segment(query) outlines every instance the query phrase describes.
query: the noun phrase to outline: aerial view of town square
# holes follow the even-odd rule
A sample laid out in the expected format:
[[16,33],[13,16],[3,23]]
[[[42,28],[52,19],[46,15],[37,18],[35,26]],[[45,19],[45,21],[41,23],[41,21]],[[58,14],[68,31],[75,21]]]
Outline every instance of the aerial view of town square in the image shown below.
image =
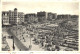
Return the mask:
[[59,3],[51,2],[19,2],[21,3],[17,2],[3,2],[2,7],[2,51],[78,51],[79,49],[78,50],[79,45],[78,40],[79,42],[78,33],[78,17],[79,19],[78,8],[79,10],[78,5],[79,5],[78,2],[57,2]]

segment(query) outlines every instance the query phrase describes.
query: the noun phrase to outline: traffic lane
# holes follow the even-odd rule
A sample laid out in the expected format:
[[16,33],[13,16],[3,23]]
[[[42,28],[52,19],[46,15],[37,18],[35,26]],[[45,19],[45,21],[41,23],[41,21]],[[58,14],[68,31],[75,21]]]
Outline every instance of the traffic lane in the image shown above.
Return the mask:
[[17,47],[22,51],[25,51],[30,50],[25,46],[24,46],[20,40],[9,30],[8,29],[8,33],[14,37],[14,42]]
[[15,36],[14,37],[14,42],[21,51],[23,51],[30,50],[25,46],[24,46],[20,40]]

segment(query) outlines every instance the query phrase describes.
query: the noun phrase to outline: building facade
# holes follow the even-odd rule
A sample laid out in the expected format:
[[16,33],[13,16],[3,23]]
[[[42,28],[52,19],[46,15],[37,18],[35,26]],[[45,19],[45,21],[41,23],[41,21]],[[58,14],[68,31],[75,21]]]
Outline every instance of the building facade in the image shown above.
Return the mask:
[[70,19],[71,17],[71,15],[67,14],[62,15],[64,14],[60,15],[57,15],[57,19]]
[[79,18],[79,16],[77,15],[71,15],[71,18]]
[[14,11],[11,11],[10,9],[9,14],[9,22],[11,25],[15,24],[15,22],[14,19],[15,21],[14,16]]
[[6,24],[10,25],[8,24],[13,25],[19,24],[23,22],[24,22],[24,13],[22,12],[17,12],[17,8],[15,8],[14,11],[8,10],[10,11],[3,11],[2,14],[2,24],[6,25]]
[[7,11],[3,11],[2,14],[2,25],[9,25],[9,12]]
[[18,24],[20,24],[24,22],[24,13],[22,12],[18,12],[18,20],[17,18]]
[[38,22],[45,22],[47,19],[47,14],[44,10],[43,12],[37,12]]
[[37,15],[34,13],[30,13],[32,14],[26,14],[25,17],[25,22],[32,23],[37,22]]
[[48,15],[47,20],[52,20],[57,18],[57,14],[55,13],[53,13],[49,12]]
[[16,25],[18,22],[18,15],[17,8],[15,8],[14,11],[14,21]]
[[53,13],[53,18],[51,19],[56,19],[57,17],[57,13]]

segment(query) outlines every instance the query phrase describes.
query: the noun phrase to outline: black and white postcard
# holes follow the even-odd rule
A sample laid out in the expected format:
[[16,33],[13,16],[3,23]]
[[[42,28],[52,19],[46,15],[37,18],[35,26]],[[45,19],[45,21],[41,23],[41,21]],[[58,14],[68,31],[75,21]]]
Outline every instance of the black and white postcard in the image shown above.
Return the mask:
[[15,1],[17,2],[11,1],[12,2],[4,1],[6,2],[2,2],[2,10],[1,14],[2,18],[1,23],[2,21],[2,36],[1,36],[2,41],[1,45],[2,44],[1,50],[4,51],[79,51],[79,2],[49,2],[45,1],[41,2],[27,2]]

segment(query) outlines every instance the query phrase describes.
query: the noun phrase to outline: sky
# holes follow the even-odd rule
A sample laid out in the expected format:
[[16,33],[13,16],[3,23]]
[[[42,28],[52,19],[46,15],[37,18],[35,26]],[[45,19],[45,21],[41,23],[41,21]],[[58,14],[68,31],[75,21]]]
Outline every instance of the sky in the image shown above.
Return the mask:
[[28,13],[36,13],[42,11],[55,13],[60,14],[70,14],[75,15],[73,14],[78,15],[79,15],[79,3],[77,2],[3,2],[2,5],[2,11],[5,11],[12,10],[13,12],[14,8],[17,8],[19,12],[24,12],[25,14]]

